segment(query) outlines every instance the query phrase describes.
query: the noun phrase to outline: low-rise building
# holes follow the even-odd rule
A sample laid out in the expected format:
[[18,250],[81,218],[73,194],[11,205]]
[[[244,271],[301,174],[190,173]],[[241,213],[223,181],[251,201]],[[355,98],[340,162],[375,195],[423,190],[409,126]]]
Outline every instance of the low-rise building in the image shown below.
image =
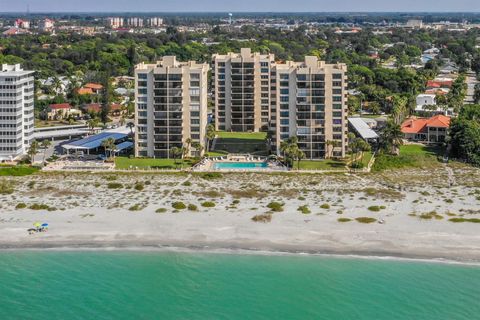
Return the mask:
[[81,111],[72,107],[69,103],[62,103],[60,104],[50,104],[46,109],[46,119],[49,120],[61,120],[67,118],[71,116],[77,116],[81,115]]
[[419,118],[413,117],[405,120],[401,126],[401,130],[404,135],[405,139],[412,141],[430,143],[439,143],[444,142],[446,138],[448,133],[448,129],[450,125],[450,117],[442,115],[437,115],[430,118]]

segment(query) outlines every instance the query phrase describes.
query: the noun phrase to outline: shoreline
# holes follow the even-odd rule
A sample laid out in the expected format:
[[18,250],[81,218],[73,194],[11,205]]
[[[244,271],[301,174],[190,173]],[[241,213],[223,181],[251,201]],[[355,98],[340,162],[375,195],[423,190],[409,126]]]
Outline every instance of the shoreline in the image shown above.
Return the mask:
[[189,243],[182,241],[165,242],[161,243],[154,241],[124,241],[84,242],[71,240],[69,241],[51,241],[40,243],[0,243],[0,252],[25,251],[51,251],[86,252],[147,252],[170,253],[195,253],[244,255],[275,256],[305,256],[347,259],[381,260],[386,261],[391,260],[396,261],[449,264],[471,266],[480,266],[480,257],[472,259],[464,256],[443,253],[429,254],[425,252],[419,253],[382,250],[346,250],[338,248],[317,248],[298,245],[279,245],[259,248],[246,246],[236,243]]

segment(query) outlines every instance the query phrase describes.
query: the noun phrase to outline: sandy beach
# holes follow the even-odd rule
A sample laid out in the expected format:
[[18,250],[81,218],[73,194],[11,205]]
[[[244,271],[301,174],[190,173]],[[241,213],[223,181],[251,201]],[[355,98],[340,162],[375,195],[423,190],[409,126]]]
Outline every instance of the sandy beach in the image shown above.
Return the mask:
[[[457,165],[428,170],[414,169],[376,174],[353,175],[345,174],[282,174],[239,173],[225,174],[219,178],[206,177],[201,174],[159,174],[55,173],[49,172],[26,177],[12,177],[0,179],[13,187],[13,193],[0,195],[0,248],[52,248],[65,247],[80,248],[117,247],[181,247],[195,249],[237,249],[267,251],[365,255],[428,259],[443,259],[466,262],[480,262],[480,223],[464,222],[452,222],[451,219],[463,219],[480,218],[480,170]],[[29,235],[27,231],[36,222],[47,222],[50,226],[48,232]],[[271,222],[252,222],[252,216],[271,214]],[[182,209],[178,211],[172,207],[175,202],[196,206],[197,210]],[[268,205],[272,202],[283,204],[281,211],[272,212]],[[375,218],[373,223],[359,223],[356,218]],[[215,207],[203,207],[204,202],[212,202]],[[309,210],[299,211],[300,206]]]

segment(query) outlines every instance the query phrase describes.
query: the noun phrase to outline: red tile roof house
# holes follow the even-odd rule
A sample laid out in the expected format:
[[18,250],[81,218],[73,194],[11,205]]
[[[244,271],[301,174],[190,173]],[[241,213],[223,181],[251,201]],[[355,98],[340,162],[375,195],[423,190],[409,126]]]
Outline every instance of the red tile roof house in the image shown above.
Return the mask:
[[83,86],[84,87],[79,88],[77,92],[79,95],[94,94],[98,94],[103,88],[104,87],[100,84],[92,83],[88,83]]
[[453,80],[428,80],[426,85],[427,89],[444,88],[451,88],[453,83]]
[[84,85],[83,88],[90,89],[96,94],[100,92],[103,88],[104,87],[100,84],[94,83],[88,83]]
[[447,136],[451,118],[443,115],[437,115],[430,118],[418,118],[412,117],[403,122],[401,126],[401,130],[407,140],[420,142],[433,143],[439,143],[445,141],[446,136]]
[[58,120],[62,119],[70,114],[71,109],[72,111],[72,106],[68,103],[63,103],[59,104],[50,104],[47,108],[47,119],[50,120]]

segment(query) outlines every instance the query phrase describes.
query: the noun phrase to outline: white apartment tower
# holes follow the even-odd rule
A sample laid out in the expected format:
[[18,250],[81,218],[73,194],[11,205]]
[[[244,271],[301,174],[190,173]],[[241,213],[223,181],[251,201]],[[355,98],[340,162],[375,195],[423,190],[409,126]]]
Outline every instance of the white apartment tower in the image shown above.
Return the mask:
[[[346,91],[347,81],[346,74],[347,68],[345,64],[327,64],[313,56],[306,56],[304,62],[290,62],[275,64],[274,71],[275,76],[276,106],[272,110],[272,118],[274,123],[276,136],[273,143],[278,155],[282,154],[279,149],[281,141],[293,136],[297,136],[300,149],[305,152],[306,159],[323,159],[331,156],[336,157],[345,157],[346,153],[348,125],[347,120],[347,106]],[[326,143],[331,140],[336,143]]]
[[141,18],[136,17],[132,17],[127,19],[127,25],[131,27],[143,27],[144,20]]
[[18,65],[9,65],[3,64],[0,74],[0,161],[10,161],[16,159],[25,154],[32,139],[34,128],[34,82],[33,71],[25,71]]
[[229,53],[225,55],[215,54],[212,58],[212,63],[214,71],[212,76],[213,80],[215,111],[215,122],[216,130],[227,131],[252,132],[257,132],[263,130],[268,130],[270,117],[271,91],[270,85],[271,77],[271,69],[274,63],[274,54],[268,54],[252,53],[250,48],[242,48],[240,53]]
[[118,28],[123,27],[124,23],[124,18],[120,17],[109,17],[111,18],[107,18],[108,26],[114,29]]
[[[136,66],[135,73],[136,93],[135,116],[135,157],[172,158],[171,150],[174,146],[180,148],[186,145],[187,139],[205,146],[205,139],[207,123],[207,94],[209,65],[197,63],[193,61],[185,62],[178,62],[174,56],[166,56],[155,64],[146,64],[142,63]],[[189,156],[199,156],[203,154],[203,150],[196,150],[190,145]]]
[[159,27],[163,25],[163,19],[158,17],[150,17],[152,18],[148,18],[147,22],[150,27]]

